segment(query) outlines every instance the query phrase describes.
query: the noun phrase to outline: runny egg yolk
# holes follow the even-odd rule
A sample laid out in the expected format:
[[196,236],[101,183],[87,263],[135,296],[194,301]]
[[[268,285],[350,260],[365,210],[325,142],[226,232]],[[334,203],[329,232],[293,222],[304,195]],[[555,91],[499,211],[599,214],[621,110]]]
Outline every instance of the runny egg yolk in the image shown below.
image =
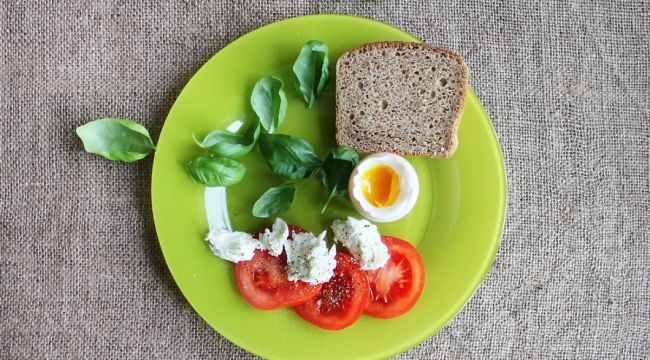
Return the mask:
[[378,165],[369,169],[362,174],[362,191],[365,197],[370,204],[377,207],[386,207],[392,205],[396,199],[400,191],[399,184],[399,176],[391,167],[384,165]]

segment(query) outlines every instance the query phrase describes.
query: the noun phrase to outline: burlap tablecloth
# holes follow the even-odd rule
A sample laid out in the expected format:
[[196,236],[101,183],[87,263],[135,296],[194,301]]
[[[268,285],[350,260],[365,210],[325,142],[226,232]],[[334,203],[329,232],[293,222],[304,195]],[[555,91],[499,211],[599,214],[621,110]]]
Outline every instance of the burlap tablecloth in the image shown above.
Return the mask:
[[449,1],[319,1],[227,2],[199,1],[101,2],[3,1],[0,7],[0,172],[0,359],[130,358],[193,359],[254,357],[216,334],[189,306],[170,277],[158,245],[151,214],[150,191],[151,158],[131,165],[110,162],[84,153],[73,129],[89,120],[110,115],[129,117],[148,126],[156,139],[169,108],[188,79],[217,50],[248,31],[282,18],[315,13],[346,13],[370,17],[401,27],[428,42],[461,52],[471,68],[471,83],[492,119],[503,148],[509,181],[507,222],[499,253],[489,276],[462,312],[437,334],[401,358],[554,358],[647,359],[650,348],[650,191],[649,168],[650,112],[650,1],[482,1],[463,4]]

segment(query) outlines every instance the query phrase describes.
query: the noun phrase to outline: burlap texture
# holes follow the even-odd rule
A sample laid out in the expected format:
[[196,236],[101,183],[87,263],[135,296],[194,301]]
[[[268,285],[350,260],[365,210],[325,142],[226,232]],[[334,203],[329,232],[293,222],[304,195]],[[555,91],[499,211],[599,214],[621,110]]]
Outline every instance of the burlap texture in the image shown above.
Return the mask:
[[146,125],[156,139],[168,110],[190,76],[215,52],[244,33],[275,20],[311,13],[345,13],[371,17],[403,28],[426,41],[461,52],[471,68],[471,83],[491,117],[503,147],[508,175],[508,217],[499,254],[489,276],[465,309],[439,333],[401,358],[531,358],[646,359],[650,350],[650,209],[649,172],[650,106],[650,3],[646,1],[483,1],[468,3],[445,1],[319,1],[226,2],[202,1],[109,1],[98,3],[3,1],[0,7],[0,172],[0,359],[82,358],[103,359],[225,359],[254,357],[218,335],[193,312],[170,277],[158,245],[151,215],[150,190],[151,158],[131,165],[110,162],[84,153],[73,129],[89,120],[110,115],[129,117]]

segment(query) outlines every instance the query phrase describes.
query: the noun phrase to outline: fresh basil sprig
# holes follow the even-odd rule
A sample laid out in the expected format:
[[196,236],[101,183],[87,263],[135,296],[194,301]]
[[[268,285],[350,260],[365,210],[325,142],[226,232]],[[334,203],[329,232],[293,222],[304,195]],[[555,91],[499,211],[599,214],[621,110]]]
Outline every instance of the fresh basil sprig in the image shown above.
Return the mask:
[[258,117],[261,124],[268,133],[273,133],[283,122],[286,114],[287,106],[287,101],[285,93],[283,89],[283,84],[282,80],[276,77],[267,76],[262,78],[256,83],[251,96],[251,105]]
[[262,134],[258,142],[258,145],[261,153],[272,171],[285,179],[302,179],[310,177],[320,169],[321,163],[316,154],[311,144],[305,140],[297,137],[281,134]]
[[302,94],[304,100],[308,105],[311,108],[329,80],[329,66],[328,47],[323,43],[317,40],[313,40],[308,42],[303,46],[299,55],[293,66],[293,72],[295,76],[295,86],[298,92]]
[[87,152],[95,154],[111,160],[126,162],[133,162],[141,159],[145,157],[155,148],[148,132],[144,127],[130,120],[114,118],[105,118],[90,122],[77,128],[76,133],[80,137]]
[[228,186],[239,183],[243,178],[246,172],[246,167],[241,163],[235,160],[229,158],[223,157],[199,156],[187,164],[186,168],[192,179],[196,182],[209,187]]
[[252,210],[252,214],[256,217],[265,218],[280,214],[288,210],[292,205],[294,200],[296,189],[296,185],[290,182],[287,182],[277,187],[273,187],[267,190],[255,203]]
[[346,146],[340,146],[332,149],[330,153],[323,163],[322,170],[322,181],[329,194],[329,196],[324,207],[322,208],[321,213],[325,211],[333,198],[337,196],[343,196],[347,195],[349,179],[354,168],[359,162],[359,156],[355,150]]
[[260,125],[258,121],[255,121],[246,131],[241,134],[234,134],[226,131],[218,130],[213,131],[206,135],[204,139],[200,143],[193,134],[194,141],[201,147],[208,150],[213,154],[217,156],[223,156],[233,158],[237,158],[246,155],[255,146],[260,134]]

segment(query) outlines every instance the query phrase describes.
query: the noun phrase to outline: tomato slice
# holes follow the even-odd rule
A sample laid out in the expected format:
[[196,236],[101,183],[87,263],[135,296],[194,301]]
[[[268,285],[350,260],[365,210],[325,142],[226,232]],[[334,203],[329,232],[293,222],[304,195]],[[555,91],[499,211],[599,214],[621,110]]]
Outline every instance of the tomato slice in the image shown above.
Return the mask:
[[407,312],[415,305],[421,294],[424,286],[424,268],[421,256],[411,244],[403,240],[390,236],[382,235],[382,240],[388,248],[390,258],[384,266],[377,270],[366,271],[370,286],[370,301],[365,309],[365,313],[374,317],[386,319],[399,316]]
[[360,316],[369,300],[368,280],[366,275],[354,258],[347,254],[339,253],[336,256],[337,265],[334,271],[334,275],[328,282],[323,284],[321,290],[316,296],[304,303],[293,308],[299,316],[311,323],[324,329],[333,330],[342,329],[354,323]]
[[[321,285],[314,285],[301,281],[290,281],[286,270],[287,262],[286,254],[284,252],[279,256],[272,256],[267,251],[256,250],[254,257],[250,260],[237,263],[235,271],[237,284],[242,295],[247,302],[258,309],[268,310],[301,304],[319,293]],[[306,231],[298,226],[289,225],[290,234],[304,232]]]

